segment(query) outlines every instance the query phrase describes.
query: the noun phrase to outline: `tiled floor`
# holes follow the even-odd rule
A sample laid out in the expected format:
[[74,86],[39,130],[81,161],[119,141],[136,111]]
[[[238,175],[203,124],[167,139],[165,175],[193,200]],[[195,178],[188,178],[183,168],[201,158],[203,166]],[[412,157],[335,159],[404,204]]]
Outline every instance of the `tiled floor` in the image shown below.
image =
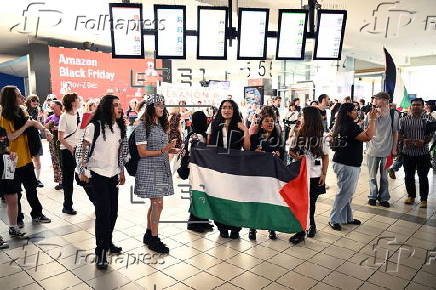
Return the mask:
[[[188,232],[183,222],[187,217],[188,201],[179,189],[175,196],[166,198],[162,221],[168,222],[160,225],[160,235],[170,248],[170,255],[159,257],[142,245],[142,239],[145,229],[145,214],[149,204],[131,196],[130,189],[133,179],[129,177],[128,184],[120,188],[120,209],[114,239],[125,250],[123,255],[111,257],[111,265],[106,272],[96,270],[93,263],[94,233],[94,208],[81,189],[77,188],[74,195],[74,206],[79,215],[69,216],[61,213],[63,193],[53,189],[52,174],[49,157],[45,155],[43,159],[43,170],[42,177],[45,187],[38,192],[47,216],[53,219],[52,224],[32,226],[27,215],[25,230],[32,238],[28,241],[10,241],[10,249],[0,251],[0,289],[61,289],[69,287],[76,289],[111,289],[115,288],[134,289],[293,289],[436,289],[436,175],[430,174],[431,189],[428,209],[420,209],[416,204],[412,206],[404,205],[405,191],[401,171],[398,175],[398,179],[390,182],[391,199],[393,206],[389,209],[367,206],[368,180],[367,168],[363,166],[353,204],[355,216],[364,222],[361,226],[345,226],[343,232],[336,232],[330,229],[327,223],[336,188],[334,175],[329,171],[328,182],[330,190],[318,200],[317,219],[318,235],[297,247],[287,242],[290,235],[279,233],[279,241],[269,241],[266,231],[260,231],[256,242],[249,241],[247,228],[241,231],[241,240],[237,241],[220,238],[217,230],[204,235]],[[7,239],[6,211],[2,203],[0,211],[0,234]],[[23,207],[25,213],[29,214],[29,207],[24,197]],[[183,184],[178,178],[176,184]]]

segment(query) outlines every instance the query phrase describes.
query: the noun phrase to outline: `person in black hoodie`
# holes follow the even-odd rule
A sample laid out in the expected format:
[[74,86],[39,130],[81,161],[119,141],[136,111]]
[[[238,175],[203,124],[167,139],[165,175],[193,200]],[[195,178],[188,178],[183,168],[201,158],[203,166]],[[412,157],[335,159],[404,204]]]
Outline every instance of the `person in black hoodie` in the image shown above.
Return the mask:
[[[189,177],[190,171],[189,165],[190,159],[190,152],[200,143],[206,143],[206,137],[207,139],[206,131],[208,126],[207,117],[203,111],[197,111],[192,114],[192,124],[191,126],[192,130],[187,136],[183,145],[181,155],[181,163],[180,167],[177,171],[181,179],[185,180]],[[194,214],[190,213],[187,229],[195,232],[202,233],[213,229],[213,225],[209,223],[209,219],[202,219],[195,216]]]
[[[275,156],[283,160],[284,160],[284,144],[279,127],[276,125],[277,117],[274,110],[271,106],[267,106],[262,109],[260,122],[256,133],[250,136],[250,149],[251,151],[272,153],[274,157]],[[256,240],[256,229],[250,229],[249,234],[249,240]],[[269,230],[269,238],[276,241],[277,237],[276,232],[272,230]]]
[[[250,149],[250,139],[248,129],[243,124],[239,112],[237,104],[232,100],[223,100],[220,105],[219,109],[215,118],[210,125],[207,132],[208,138],[208,144],[217,146],[219,148],[223,148],[228,150],[232,149],[241,150],[243,147],[245,151]],[[231,230],[230,238],[238,240],[241,227],[226,225],[216,221],[215,223],[220,232],[220,236],[227,239],[229,236],[228,231]]]

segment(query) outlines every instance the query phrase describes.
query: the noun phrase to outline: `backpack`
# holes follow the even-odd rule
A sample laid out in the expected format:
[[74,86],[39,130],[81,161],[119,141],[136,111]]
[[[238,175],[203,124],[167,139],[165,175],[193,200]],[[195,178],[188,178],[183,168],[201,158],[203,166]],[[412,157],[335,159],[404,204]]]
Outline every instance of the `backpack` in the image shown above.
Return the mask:
[[177,173],[178,173],[180,178],[184,180],[188,179],[190,172],[189,164],[190,162],[190,153],[188,150],[189,143],[191,140],[191,151],[201,142],[197,139],[190,140],[192,135],[196,133],[192,132],[188,134],[186,138],[183,146],[182,149],[184,152],[182,155],[180,163],[180,167],[177,169]]
[[129,161],[125,164],[125,167],[127,171],[130,176],[135,176],[136,174],[137,169],[139,160],[140,159],[139,152],[138,152],[135,140],[135,130],[134,130],[129,137],[128,141],[128,145],[130,157]]

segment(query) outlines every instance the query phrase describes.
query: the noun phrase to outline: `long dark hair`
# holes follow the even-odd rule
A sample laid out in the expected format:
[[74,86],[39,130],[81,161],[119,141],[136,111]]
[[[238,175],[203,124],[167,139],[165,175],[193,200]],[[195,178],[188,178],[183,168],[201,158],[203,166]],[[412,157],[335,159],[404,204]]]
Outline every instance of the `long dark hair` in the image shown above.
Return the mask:
[[354,120],[347,114],[355,109],[355,105],[351,103],[343,103],[340,107],[338,112],[337,112],[335,124],[333,131],[333,137],[337,137],[339,134],[343,125],[349,123],[354,122]]
[[323,139],[324,129],[320,112],[318,108],[311,106],[309,106],[302,109],[304,121],[301,127],[298,131],[297,136],[297,140],[298,144],[304,144],[304,149],[312,153],[313,157],[319,157],[324,154],[322,149],[323,145]]
[[[17,101],[17,92],[16,94],[17,87],[9,85],[2,88],[0,92],[0,104],[2,108],[1,113],[2,117],[6,118],[8,120],[13,122],[15,130],[17,125],[20,127],[25,123],[24,118],[27,118],[27,116],[23,110],[22,110]],[[24,122],[23,124],[16,124],[19,120]]]
[[[148,104],[150,105],[146,105],[146,108],[144,113],[141,119],[144,123],[146,127],[147,136],[149,134],[151,126],[155,125],[154,121],[156,114],[155,109],[155,105],[153,104]],[[169,133],[169,129],[168,112],[166,108],[164,106],[162,117],[158,118],[158,123],[162,126],[163,130],[165,133]]]
[[232,100],[223,100],[220,105],[219,108],[211,125],[212,132],[215,132],[219,130],[223,123],[225,123],[225,120],[221,113],[222,107],[226,102],[230,103],[233,109],[233,115],[230,122],[229,127],[229,129],[237,129],[238,127],[238,123],[243,121],[242,120],[239,112],[238,105]]
[[[108,126],[113,133],[113,100],[119,99],[117,96],[108,94],[102,97],[100,102],[96,109],[95,113],[91,119],[90,122],[100,121],[101,131],[103,135],[103,139],[106,140],[105,127]],[[116,124],[117,123],[121,131],[121,138],[124,138],[126,135],[126,126],[123,117],[119,117],[121,118],[116,119]]]

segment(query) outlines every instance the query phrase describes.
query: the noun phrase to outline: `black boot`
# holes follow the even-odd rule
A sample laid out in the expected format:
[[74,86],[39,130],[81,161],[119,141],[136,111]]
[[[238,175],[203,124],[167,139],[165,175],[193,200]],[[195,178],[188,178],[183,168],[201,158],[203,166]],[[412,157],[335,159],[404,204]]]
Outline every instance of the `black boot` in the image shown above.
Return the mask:
[[249,232],[249,239],[252,240],[256,240],[256,231],[257,233],[256,229],[250,229]]
[[220,237],[225,238],[229,238],[228,230],[220,230]]
[[169,252],[169,248],[162,242],[158,236],[152,236],[148,245],[148,248],[158,253],[168,254]]
[[107,257],[107,250],[103,249],[104,250],[96,249],[96,265],[97,269],[102,270],[106,270],[108,266]]
[[230,238],[233,239],[238,239],[240,238],[239,231],[236,231],[232,230],[230,234]]
[[272,230],[270,230],[269,233],[269,238],[272,240],[276,240],[277,238],[276,232]]
[[202,226],[202,224],[198,223],[189,223],[187,227],[187,229],[198,233],[204,233],[205,231],[205,230]]
[[144,244],[148,245],[152,236],[151,231],[150,229],[147,229],[145,235],[144,233],[143,242]]
[[302,231],[297,233],[289,239],[290,242],[295,245],[300,243],[301,242],[305,240],[305,231]]
[[307,237],[312,238],[315,236],[316,232],[317,232],[316,227],[315,225],[311,225],[307,233]]

